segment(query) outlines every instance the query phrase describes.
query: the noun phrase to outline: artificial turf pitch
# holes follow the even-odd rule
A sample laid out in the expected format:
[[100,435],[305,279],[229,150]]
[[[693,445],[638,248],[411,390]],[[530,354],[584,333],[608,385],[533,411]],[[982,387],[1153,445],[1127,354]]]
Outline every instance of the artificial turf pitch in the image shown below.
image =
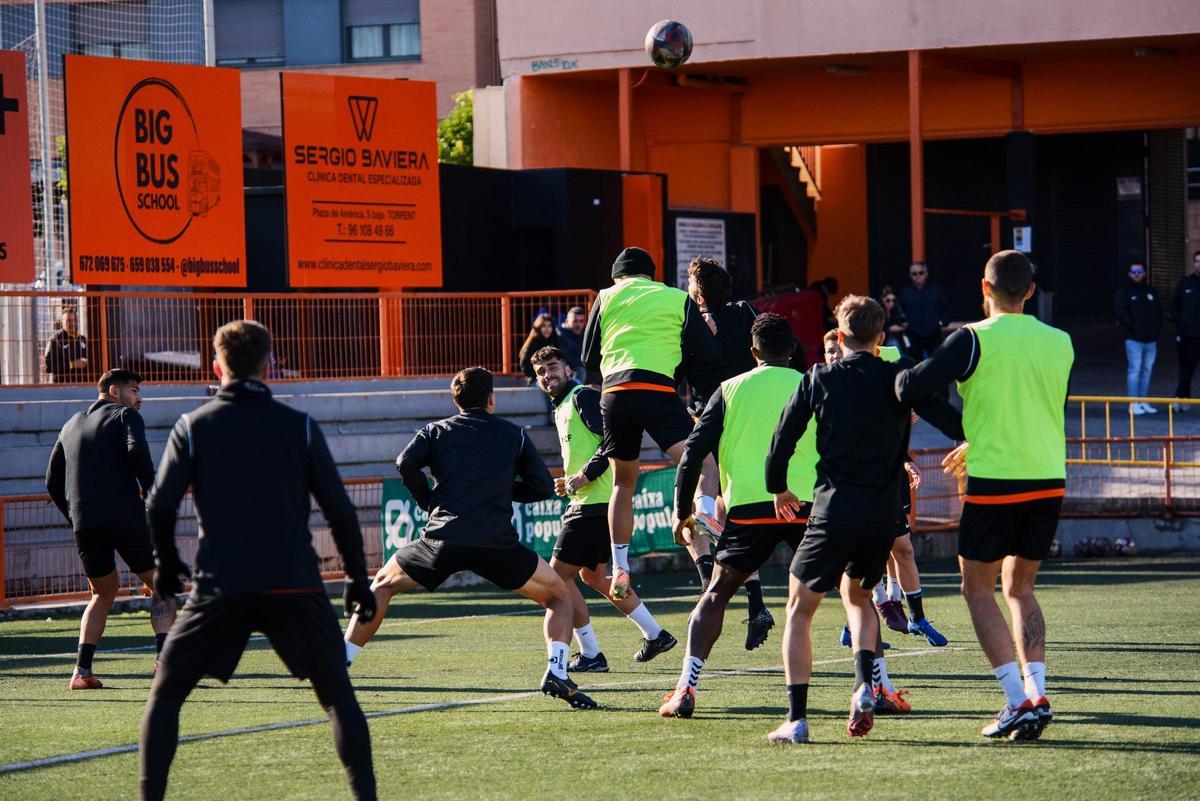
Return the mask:
[[[890,633],[889,669],[897,686],[911,691],[912,715],[879,719],[868,737],[851,741],[844,732],[852,668],[848,650],[837,644],[842,617],[837,597],[827,598],[814,625],[816,667],[808,706],[813,744],[772,747],[764,738],[783,718],[785,703],[779,644],[784,612],[784,572],[777,567],[764,575],[768,603],[779,622],[767,644],[751,654],[743,650],[745,595],[736,598],[701,682],[695,719],[661,719],[655,711],[679,672],[695,575],[638,576],[639,591],[681,645],[648,664],[634,663],[638,631],[607,605],[592,603],[594,620],[612,672],[575,676],[603,707],[586,713],[534,693],[546,661],[539,617],[528,602],[488,587],[396,598],[383,628],[355,663],[351,676],[366,712],[394,712],[370,720],[381,799],[583,798],[1030,799],[1200,798],[1200,559],[1178,557],[1047,563],[1038,588],[1048,624],[1048,691],[1056,720],[1037,744],[988,741],[978,735],[1004,700],[977,645],[949,562],[924,566],[926,610],[951,643],[938,651],[914,637]],[[146,613],[113,616],[94,665],[107,687],[100,691],[68,692],[78,620],[0,622],[0,799],[131,799],[137,794],[137,755],[129,752],[34,769],[8,770],[13,763],[135,743],[152,669],[152,641]],[[350,797],[325,723],[186,742],[177,751],[169,799],[329,799]],[[184,706],[180,734],[193,735],[324,717],[308,685],[291,679],[264,640],[255,639],[228,687],[207,679]]]

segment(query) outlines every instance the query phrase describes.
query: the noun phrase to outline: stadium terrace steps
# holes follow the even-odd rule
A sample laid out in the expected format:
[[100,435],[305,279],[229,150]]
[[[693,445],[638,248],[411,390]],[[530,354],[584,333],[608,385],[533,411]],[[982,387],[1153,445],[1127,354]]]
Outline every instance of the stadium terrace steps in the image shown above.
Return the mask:
[[[455,413],[445,378],[424,379],[275,384],[273,390],[277,399],[310,413],[320,423],[344,477],[395,476],[394,459],[424,423]],[[44,476],[49,454],[59,431],[69,417],[89,405],[96,395],[86,387],[52,387],[0,392],[0,449],[5,455],[0,461],[0,495],[44,493]],[[543,393],[515,379],[497,379],[497,412],[526,429],[550,466],[560,466],[559,446]],[[198,407],[208,399],[203,387],[146,385],[142,410],[152,455],[157,466],[171,429],[181,415]],[[662,458],[656,450],[645,450],[646,458]]]

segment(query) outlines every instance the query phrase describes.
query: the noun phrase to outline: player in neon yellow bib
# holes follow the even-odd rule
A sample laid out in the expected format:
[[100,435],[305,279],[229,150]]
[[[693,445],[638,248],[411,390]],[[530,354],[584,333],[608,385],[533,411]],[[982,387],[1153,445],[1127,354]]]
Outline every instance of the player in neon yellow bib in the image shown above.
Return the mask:
[[[943,464],[967,478],[959,535],[959,554],[963,591],[979,641],[1006,696],[1006,705],[981,734],[1024,741],[1038,738],[1054,716],[1045,694],[1045,619],[1033,591],[1038,570],[1054,538],[1065,490],[1065,435],[1064,410],[1074,353],[1069,335],[1023,313],[1024,303],[1034,294],[1033,269],[1025,254],[1009,250],[992,255],[985,266],[981,287],[988,318],[954,333],[930,359],[897,377],[896,390],[901,402],[923,398],[956,380],[963,400],[963,424],[970,447],[959,446]],[[995,601],[995,587],[999,575],[1012,618],[1011,630]]]

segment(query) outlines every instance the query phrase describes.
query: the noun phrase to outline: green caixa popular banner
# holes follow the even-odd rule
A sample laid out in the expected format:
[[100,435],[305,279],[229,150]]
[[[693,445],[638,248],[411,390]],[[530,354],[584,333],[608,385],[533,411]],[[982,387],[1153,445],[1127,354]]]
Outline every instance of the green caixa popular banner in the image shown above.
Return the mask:
[[[671,524],[675,470],[668,468],[644,472],[639,479],[634,499],[635,530],[630,549],[630,556],[640,556],[649,553],[679,550],[672,537]],[[382,483],[382,529],[384,562],[388,560],[397,549],[421,536],[428,521],[428,514],[419,508],[399,478],[385,478]],[[519,536],[519,541],[547,560],[551,557],[568,499],[556,497],[548,500],[529,504],[513,504],[513,525]]]

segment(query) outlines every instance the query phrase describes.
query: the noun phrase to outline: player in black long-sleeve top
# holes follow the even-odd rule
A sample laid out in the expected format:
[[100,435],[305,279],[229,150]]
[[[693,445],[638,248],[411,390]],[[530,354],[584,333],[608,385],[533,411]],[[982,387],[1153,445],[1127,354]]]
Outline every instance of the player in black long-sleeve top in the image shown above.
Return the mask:
[[346,673],[340,628],[325,592],[309,526],[311,492],[324,513],[345,567],[345,606],[368,618],[375,613],[375,597],[367,587],[365,557],[356,509],[348,497],[320,429],[309,415],[273,400],[264,380],[271,352],[271,333],[258,323],[241,320],[219,328],[213,342],[221,388],[212,402],[180,418],[173,430],[145,511],[155,546],[155,590],[160,597],[175,597],[190,572],[178,554],[174,537],[178,506],[190,485],[201,532],[191,596],[167,641],[141,726],[141,799],[162,799],[177,742],[179,713],[186,697],[205,674],[228,682],[253,631],[262,631],[294,677],[309,680],[333,724],[335,745],[356,799],[376,799],[369,730]]
[[[106,372],[98,382],[99,397],[87,410],[78,412],[64,425],[52,449],[45,482],[50,497],[71,526],[92,595],[81,619],[77,663],[69,685],[71,689],[99,689],[104,685],[92,674],[92,659],[119,589],[114,550],[148,587],[152,585],[154,566],[153,547],[146,526],[142,493],[150,490],[154,480],[154,469],[146,439],[144,423],[138,411],[141,405],[140,376],[130,370],[117,369]],[[156,650],[161,652],[166,633],[176,617],[174,598],[151,601],[151,624],[156,636]]]
[[[787,486],[787,465],[801,436],[814,417],[817,425],[817,477],[807,531],[791,565],[789,615],[784,654],[789,697],[806,697],[812,664],[810,629],[813,616],[826,591],[839,588],[851,632],[855,662],[855,683],[848,726],[850,736],[861,736],[871,729],[875,704],[871,678],[879,627],[870,592],[883,575],[901,513],[901,495],[906,479],[904,467],[912,410],[953,439],[963,439],[960,414],[940,397],[910,405],[898,402],[893,385],[903,365],[882,361],[874,352],[883,339],[884,310],[872,299],[849,294],[838,306],[839,339],[845,358],[809,371],[779,419],[766,462],[767,489],[774,494],[777,515],[792,520],[801,504]],[[787,738],[790,719],[774,736]]]
[[[533,551],[521,544],[512,523],[512,502],[535,502],[553,497],[554,483],[537,449],[522,428],[494,414],[493,374],[480,366],[461,371],[451,382],[451,396],[460,414],[423,426],[397,459],[397,470],[418,506],[430,514],[421,538],[400,548],[377,574],[372,587],[380,609],[385,610],[392,597],[421,587],[432,592],[454,574],[468,569],[499,587],[520,594],[547,608],[544,630],[550,662],[541,684],[542,692],[582,709],[597,706],[567,677],[567,652],[572,633],[572,604],[565,585],[557,573]],[[353,616],[345,634],[348,665],[380,627],[382,614],[371,620]],[[429,468],[435,484],[430,488],[423,470]]]

